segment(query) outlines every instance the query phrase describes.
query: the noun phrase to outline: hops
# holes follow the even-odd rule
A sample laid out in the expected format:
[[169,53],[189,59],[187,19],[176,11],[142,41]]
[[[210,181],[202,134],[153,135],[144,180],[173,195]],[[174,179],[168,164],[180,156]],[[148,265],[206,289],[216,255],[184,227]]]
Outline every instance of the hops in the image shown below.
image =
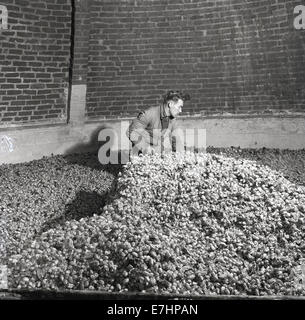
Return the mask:
[[9,280],[12,287],[24,288],[67,289],[82,289],[114,291],[141,291],[158,293],[207,294],[244,294],[259,295],[304,294],[304,288],[296,285],[294,271],[299,267],[304,256],[305,206],[305,188],[289,182],[279,173],[252,161],[208,154],[186,154],[166,154],[162,159],[159,155],[135,158],[127,164],[122,175],[118,177],[115,190],[110,194],[108,202],[99,214],[70,221],[44,232],[15,255],[9,257]]
[[[22,164],[4,165],[0,166],[1,185],[0,210],[0,230],[1,244],[5,243],[5,248],[1,249],[0,243],[0,263],[6,264],[3,257],[21,253],[23,246],[27,246],[36,236],[58,224],[62,224],[66,220],[77,219],[99,212],[100,207],[104,204],[107,192],[111,187],[114,177],[111,173],[102,170],[97,158],[87,154],[62,157],[58,156],[47,158]],[[111,171],[115,174],[115,170]]]

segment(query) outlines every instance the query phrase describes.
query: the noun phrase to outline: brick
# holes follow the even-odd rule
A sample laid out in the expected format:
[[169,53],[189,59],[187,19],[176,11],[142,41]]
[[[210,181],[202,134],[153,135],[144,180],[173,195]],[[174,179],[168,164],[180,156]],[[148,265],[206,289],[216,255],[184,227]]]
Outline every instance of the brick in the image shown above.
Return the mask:
[[30,98],[30,96],[26,95],[18,95],[17,98],[17,100],[26,100]]
[[4,115],[4,117],[9,117],[17,115],[17,112],[5,112]]
[[11,122],[13,119],[14,118],[8,117],[3,117],[1,120],[1,122]]
[[13,61],[13,66],[19,67],[20,66],[25,66],[23,67],[27,66],[27,62],[23,61]]
[[55,99],[59,98],[59,94],[49,94],[45,96],[49,99]]
[[35,76],[33,77],[40,78],[49,78],[52,76],[48,73],[38,73],[33,75]]
[[25,6],[25,7],[29,6],[30,2],[29,0],[15,0],[14,3],[16,6],[20,6],[21,7]]
[[60,114],[61,110],[62,109],[52,109],[54,110],[49,110],[49,114]]
[[31,71],[31,68],[29,67],[20,67],[19,66],[18,71],[21,72]]
[[12,78],[17,77],[20,75],[17,73],[5,73],[5,77],[8,78]]
[[27,103],[30,105],[40,105],[41,103],[41,101],[39,100],[29,100]]
[[48,110],[40,110],[38,111],[33,111],[33,114],[36,115],[43,115],[48,114]]
[[39,105],[37,108],[37,110],[48,110],[52,107],[49,105]]
[[17,68],[16,70],[16,67],[10,67],[12,66],[8,67],[1,67],[1,72],[16,72]]
[[60,117],[56,114],[49,114],[44,117],[47,119],[57,118]]
[[42,16],[48,16],[50,12],[49,10],[35,10],[36,14]]
[[23,117],[25,116],[21,117],[14,117],[14,119],[16,122],[27,121],[28,119],[28,117]]
[[17,32],[17,37],[24,38],[32,38],[33,36],[34,35],[30,32]]
[[9,95],[18,95],[22,93],[24,91],[20,90],[8,90],[7,93]]
[[19,55],[23,54],[22,50],[18,49],[10,49],[9,52],[10,54],[15,55],[13,54]]
[[46,89],[42,90],[38,90],[37,93],[39,95],[48,94],[52,93],[52,90]]
[[43,64],[41,62],[31,61],[27,63],[29,64],[28,65],[32,67],[41,67]]
[[33,115],[35,116],[30,116],[30,120],[39,120],[43,119],[43,116]]
[[1,89],[13,89],[15,87],[14,84],[1,84]]
[[24,90],[23,93],[27,95],[35,95],[37,91],[33,90]]
[[39,79],[39,82],[44,83],[51,84],[53,80],[51,79],[46,79],[43,78]]
[[[36,100],[43,100],[47,97],[45,95],[33,95],[32,94],[31,99]],[[35,92],[33,93],[35,94]]]
[[35,110],[36,108],[36,106],[26,106],[28,105],[24,106],[23,105],[22,110],[26,111],[29,110]]
[[48,68],[45,70],[49,73],[54,73],[58,71],[58,68]]
[[24,78],[23,81],[24,83],[28,83],[31,84],[37,82],[37,80],[36,79],[28,78]]
[[64,17],[56,17],[56,21],[59,22],[67,22],[65,23],[70,22],[70,17],[68,16]]
[[36,74],[34,73],[26,72],[28,73],[20,73],[20,77],[25,78],[36,78]]
[[41,73],[45,73],[45,69],[43,68],[32,67],[31,70],[32,71],[36,74]]
[[16,84],[17,83],[21,83],[21,79],[19,78],[7,78],[6,81],[8,83],[12,83]]
[[20,116],[28,116],[32,114],[32,111],[22,111],[17,114]]
[[34,61],[35,60],[35,56],[24,55],[26,56],[22,56],[21,59],[21,60],[28,61]]
[[10,105],[13,106],[22,106],[26,103],[24,101],[20,101],[16,100],[17,101],[10,101]]
[[33,89],[41,89],[45,88],[45,85],[43,84],[32,84],[30,87]]

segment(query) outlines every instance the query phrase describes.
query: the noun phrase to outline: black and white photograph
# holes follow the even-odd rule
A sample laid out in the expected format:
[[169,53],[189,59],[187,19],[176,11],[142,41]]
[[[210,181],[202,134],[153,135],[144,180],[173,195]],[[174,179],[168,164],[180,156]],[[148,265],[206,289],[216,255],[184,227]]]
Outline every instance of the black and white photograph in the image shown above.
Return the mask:
[[[305,300],[305,0],[0,0],[0,302],[6,300],[116,300],[104,310],[105,319],[140,318],[146,315],[171,316],[179,319],[199,316],[197,301],[228,301]],[[119,300],[154,300],[150,307],[122,306]]]

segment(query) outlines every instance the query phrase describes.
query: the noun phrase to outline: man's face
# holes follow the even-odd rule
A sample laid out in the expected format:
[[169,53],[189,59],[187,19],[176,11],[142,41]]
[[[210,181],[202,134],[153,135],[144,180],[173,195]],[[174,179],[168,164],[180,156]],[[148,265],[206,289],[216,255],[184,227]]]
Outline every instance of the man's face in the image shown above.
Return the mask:
[[177,101],[170,100],[168,103],[170,114],[172,117],[176,117],[178,114],[182,112],[183,102],[183,101],[184,100],[180,99]]

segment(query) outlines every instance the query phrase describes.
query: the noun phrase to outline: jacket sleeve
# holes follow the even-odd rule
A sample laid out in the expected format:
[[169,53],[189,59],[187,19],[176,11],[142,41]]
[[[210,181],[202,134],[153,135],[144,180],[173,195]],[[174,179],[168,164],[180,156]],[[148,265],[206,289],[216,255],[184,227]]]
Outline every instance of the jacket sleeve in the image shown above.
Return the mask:
[[138,115],[132,122],[129,127],[126,133],[128,137],[132,142],[136,144],[142,140],[143,138],[146,143],[150,144],[150,136],[147,130],[146,129],[151,120],[150,117],[150,113],[147,111],[141,111]]

